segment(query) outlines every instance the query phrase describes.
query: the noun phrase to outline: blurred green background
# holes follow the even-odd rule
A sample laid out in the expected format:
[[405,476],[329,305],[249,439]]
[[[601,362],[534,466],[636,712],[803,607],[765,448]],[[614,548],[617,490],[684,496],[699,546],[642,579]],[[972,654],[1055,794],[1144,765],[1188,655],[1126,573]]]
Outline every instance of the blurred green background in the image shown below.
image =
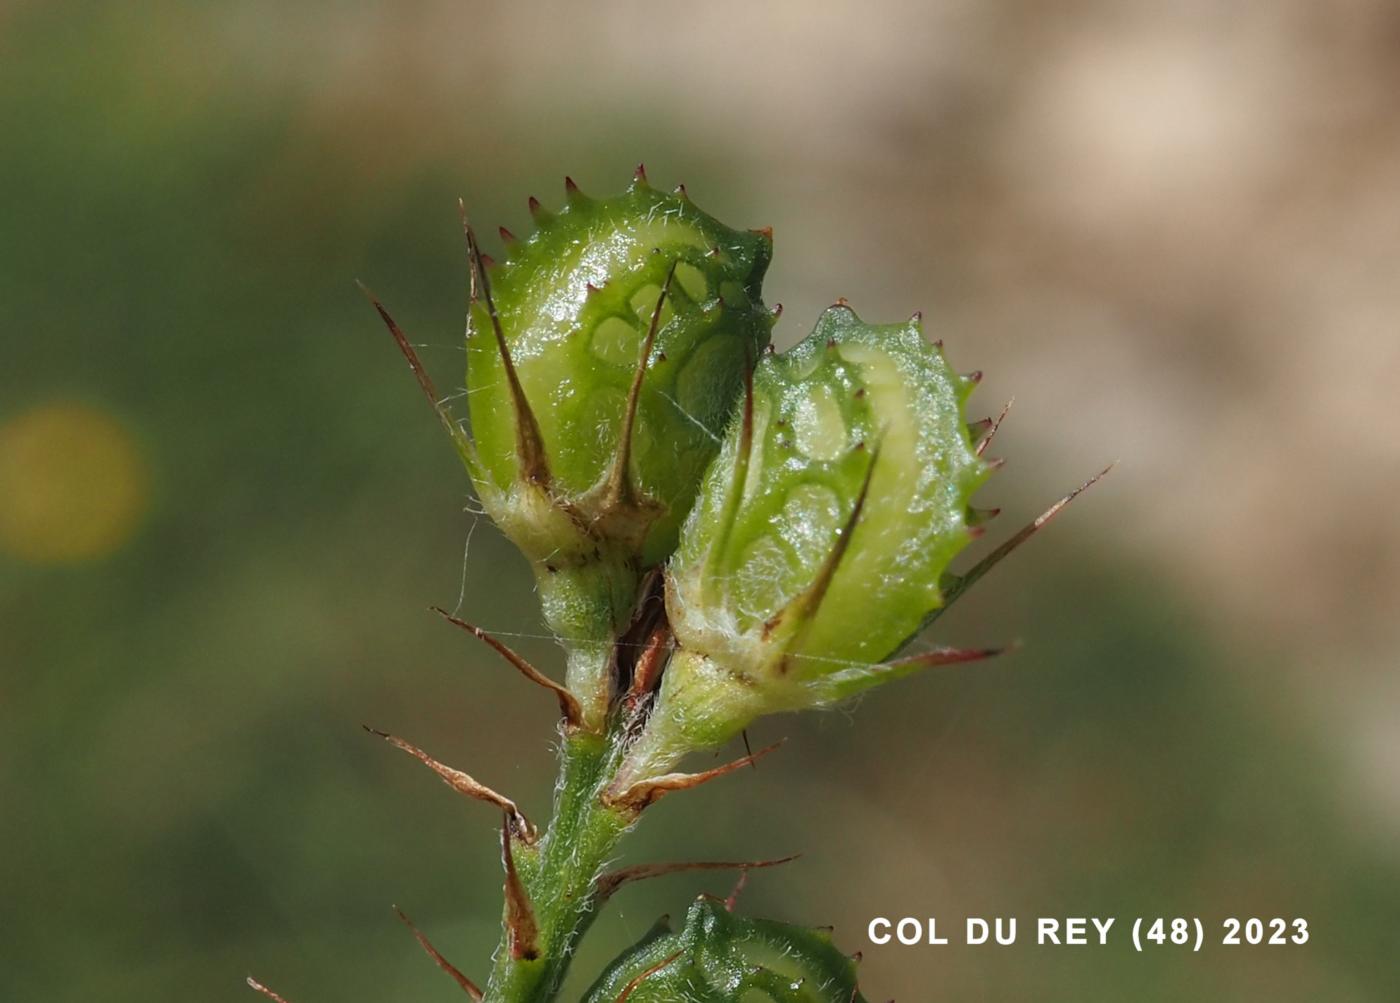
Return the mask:
[[[787,305],[778,343],[793,343],[836,295],[876,320],[921,310],[957,365],[987,370],[979,410],[1017,399],[997,446],[1010,464],[981,497],[1004,508],[1002,533],[1111,458],[1121,467],[942,622],[947,642],[1024,641],[1013,659],[928,676],[869,696],[856,713],[763,722],[753,741],[792,740],[759,770],[662,803],[628,847],[629,860],[806,855],[753,878],[743,904],[751,912],[836,927],[838,942],[861,951],[870,998],[902,1000],[1394,1000],[1400,980],[1400,688],[1394,671],[1400,601],[1400,418],[1393,393],[1400,370],[1400,13],[1384,0],[1242,4],[871,2],[856,4],[90,3],[0,2],[0,786],[0,1001],[244,999],[250,970],[294,1001],[452,999],[457,992],[391,917],[396,901],[469,973],[483,978],[496,935],[500,880],[493,817],[359,731],[361,721],[396,731],[545,814],[554,706],[424,610],[439,602],[503,632],[542,634],[525,565],[474,509],[451,449],[352,279],[363,278],[388,302],[445,388],[461,384],[465,267],[454,202],[463,195],[481,225],[527,230],[526,195],[557,204],[564,172],[599,194],[623,187],[636,161],[733,225],[776,228],[767,299]],[[1182,950],[872,947],[864,926],[874,916],[1088,916],[1305,916],[1314,934],[1308,946]],[[688,875],[625,889],[584,946],[575,990],[654,919],[731,878]],[[519,646],[557,670],[553,644],[535,636]]]

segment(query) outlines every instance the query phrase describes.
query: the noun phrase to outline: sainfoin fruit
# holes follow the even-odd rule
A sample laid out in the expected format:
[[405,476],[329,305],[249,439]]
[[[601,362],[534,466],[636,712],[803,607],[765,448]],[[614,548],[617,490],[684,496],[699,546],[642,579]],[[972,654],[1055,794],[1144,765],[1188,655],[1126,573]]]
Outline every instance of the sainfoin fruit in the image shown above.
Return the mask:
[[[610,895],[632,880],[683,871],[752,870],[786,861],[692,861],[607,868],[622,838],[656,799],[723,776],[773,750],[769,747],[699,773],[677,771],[687,754],[724,744],[764,715],[829,707],[920,669],[981,660],[1000,649],[929,647],[903,654],[969,587],[1061,510],[1088,482],[963,571],[951,567],[996,513],[972,502],[997,465],[983,455],[1000,422],[966,417],[979,374],[958,374],[917,315],[902,323],[869,324],[842,300],[822,313],[811,334],[785,353],[772,352],[768,338],[780,310],[764,306],[762,282],[772,251],[772,231],[731,229],[693,205],[684,190],[657,191],[640,169],[623,195],[593,200],[568,180],[563,207],[554,213],[530,199],[536,230],[521,240],[502,229],[505,253],[493,262],[463,214],[472,288],[466,348],[469,428],[447,410],[410,342],[377,299],[373,301],[455,444],[485,511],[521,551],[536,575],[543,615],[566,653],[562,682],[533,666],[497,637],[456,615],[438,610],[551,695],[560,705],[560,769],[551,822],[541,831],[514,800],[393,734],[374,733],[427,766],[455,790],[501,813],[502,936],[482,987],[412,929],[425,951],[472,999],[516,1003],[556,1000],[579,941]],[[858,1001],[856,967],[825,931],[741,916],[733,901],[701,896],[678,932],[659,926],[596,977],[584,1003]]]

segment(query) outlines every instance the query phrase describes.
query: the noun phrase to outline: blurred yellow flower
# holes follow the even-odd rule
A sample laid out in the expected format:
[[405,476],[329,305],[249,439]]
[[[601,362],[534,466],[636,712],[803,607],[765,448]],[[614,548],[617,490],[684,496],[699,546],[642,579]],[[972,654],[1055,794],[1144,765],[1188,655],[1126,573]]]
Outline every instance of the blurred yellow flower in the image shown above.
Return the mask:
[[149,503],[149,480],[146,464],[130,431],[115,416],[81,403],[49,403],[24,412],[0,425],[0,549],[37,564],[75,563],[102,558],[122,546],[132,535]]

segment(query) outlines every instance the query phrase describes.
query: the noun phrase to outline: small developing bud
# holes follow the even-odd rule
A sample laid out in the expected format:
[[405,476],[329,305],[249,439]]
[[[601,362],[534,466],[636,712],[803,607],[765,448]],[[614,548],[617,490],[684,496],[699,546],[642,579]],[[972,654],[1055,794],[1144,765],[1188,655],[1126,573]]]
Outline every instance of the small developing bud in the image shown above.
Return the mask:
[[801,1000],[813,1003],[866,1003],[858,987],[856,958],[843,954],[833,943],[830,928],[810,928],[736,915],[727,901],[703,895],[690,906],[682,929],[674,932],[663,918],[635,945],[615,960],[584,996],[585,1003],[676,1003],[683,1000]]

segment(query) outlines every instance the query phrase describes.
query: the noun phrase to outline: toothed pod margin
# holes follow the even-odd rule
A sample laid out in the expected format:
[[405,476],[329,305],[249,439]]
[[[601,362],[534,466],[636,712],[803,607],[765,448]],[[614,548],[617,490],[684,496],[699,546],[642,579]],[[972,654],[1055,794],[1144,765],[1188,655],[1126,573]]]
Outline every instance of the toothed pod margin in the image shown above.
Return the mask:
[[[640,177],[624,195],[594,201],[569,185],[567,204],[556,214],[536,211],[537,231],[511,244],[503,261],[486,268],[469,323],[467,387],[477,458],[474,480],[484,506],[535,566],[547,621],[562,638],[589,649],[570,659],[569,687],[579,696],[590,724],[596,731],[609,695],[600,665],[607,647],[627,625],[642,574],[673,552],[679,530],[742,387],[744,370],[768,342],[773,319],[761,303],[761,282],[772,252],[769,233],[731,230],[679,195],[657,192]],[[504,350],[498,342],[490,307],[496,310]]]
[[740,917],[729,912],[720,900],[702,896],[691,905],[683,930],[672,934],[664,922],[657,924],[640,942],[617,959],[585,995],[583,1003],[680,1003],[693,1000],[732,1003],[766,1000],[775,1003],[866,1003],[857,987],[856,962],[833,946],[828,932],[763,920]]
[[720,744],[761,714],[828,706],[906,670],[881,664],[916,635],[945,600],[939,582],[953,557],[971,541],[969,499],[992,471],[976,454],[963,411],[976,380],[953,373],[939,348],[924,339],[918,318],[902,325],[866,325],[844,304],[827,309],[810,336],[786,354],[765,356],[754,374],[751,411],[733,421],[668,568],[666,605],[678,649],[665,673],[659,700],[639,756],[655,765],[670,763],[686,750]]

